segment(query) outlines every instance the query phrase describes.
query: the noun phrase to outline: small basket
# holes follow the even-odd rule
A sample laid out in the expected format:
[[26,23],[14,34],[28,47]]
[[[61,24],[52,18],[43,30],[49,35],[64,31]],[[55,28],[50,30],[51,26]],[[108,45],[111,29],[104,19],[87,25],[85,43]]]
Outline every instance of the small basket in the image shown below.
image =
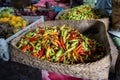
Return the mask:
[[[96,80],[100,79],[101,80],[106,79],[106,80],[108,79],[110,64],[110,47],[106,33],[105,27],[103,23],[99,21],[90,21],[86,20],[78,21],[69,20],[71,21],[63,20],[57,20],[55,21],[48,21],[41,23],[37,23],[33,25],[32,26],[32,27],[22,34],[13,40],[11,42],[9,48],[10,48],[11,60],[17,62],[24,64],[40,69],[51,71],[58,73],[59,73],[63,74],[80,78]],[[28,55],[24,53],[19,49],[16,48],[16,45],[19,41],[21,37],[22,36],[38,27],[38,25],[43,27],[46,26],[63,26],[61,25],[65,24],[69,26],[71,26],[78,30],[82,33],[86,33],[86,31],[94,34],[90,37],[95,39],[100,42],[101,42],[105,45],[107,54],[101,59],[97,61],[89,63],[83,64],[82,63],[71,65],[59,63],[55,63],[41,60],[33,57],[33,56]],[[95,32],[97,33],[94,33]]]

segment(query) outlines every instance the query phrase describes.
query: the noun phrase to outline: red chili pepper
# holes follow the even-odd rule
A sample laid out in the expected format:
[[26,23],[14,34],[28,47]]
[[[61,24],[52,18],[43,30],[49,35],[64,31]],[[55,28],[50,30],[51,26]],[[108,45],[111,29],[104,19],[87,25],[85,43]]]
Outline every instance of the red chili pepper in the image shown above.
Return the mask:
[[30,37],[30,42],[32,42],[36,40],[35,36],[34,38],[33,36],[31,39]]
[[63,40],[62,36],[60,36],[60,40],[61,46],[65,51],[66,49],[66,48],[63,42]]
[[75,37],[70,37],[69,40],[75,40],[77,38]]
[[80,44],[76,49],[78,51],[81,47],[82,49],[82,44]]
[[25,43],[21,48],[22,51],[26,51],[27,47]]
[[39,56],[41,57],[42,56],[44,52],[44,48],[39,51]]
[[82,44],[80,44],[76,49],[76,53],[79,53],[84,56],[86,55],[84,50],[82,48]]
[[82,56],[85,56],[86,55],[84,50],[80,49],[79,52]]
[[38,39],[40,36],[38,33],[37,35],[31,38],[30,37],[30,42],[32,42]]
[[27,46],[27,50],[29,51],[33,51],[34,47],[33,49],[33,46]]
[[43,33],[45,31],[41,29],[40,28],[39,33]]
[[62,62],[64,58],[64,56],[61,56],[58,61],[58,62]]

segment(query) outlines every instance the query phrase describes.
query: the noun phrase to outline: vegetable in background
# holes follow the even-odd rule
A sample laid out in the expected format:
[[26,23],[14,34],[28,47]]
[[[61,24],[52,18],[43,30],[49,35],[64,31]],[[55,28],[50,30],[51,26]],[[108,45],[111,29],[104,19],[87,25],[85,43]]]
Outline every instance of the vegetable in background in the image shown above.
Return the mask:
[[71,9],[67,12],[63,13],[59,18],[59,19],[64,20],[91,20],[101,18],[106,16],[106,15],[97,10],[91,8],[91,6],[87,5],[80,5],[82,6],[78,6]]

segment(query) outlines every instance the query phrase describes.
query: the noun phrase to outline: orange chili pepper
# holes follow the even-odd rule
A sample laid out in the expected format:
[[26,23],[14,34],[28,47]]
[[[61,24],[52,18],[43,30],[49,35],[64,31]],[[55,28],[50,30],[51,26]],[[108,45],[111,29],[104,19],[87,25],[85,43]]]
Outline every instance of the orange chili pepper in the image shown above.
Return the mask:
[[21,48],[21,49],[24,53],[27,49],[27,47],[25,43]]
[[38,54],[37,53],[33,53],[32,55],[37,58],[38,56]]

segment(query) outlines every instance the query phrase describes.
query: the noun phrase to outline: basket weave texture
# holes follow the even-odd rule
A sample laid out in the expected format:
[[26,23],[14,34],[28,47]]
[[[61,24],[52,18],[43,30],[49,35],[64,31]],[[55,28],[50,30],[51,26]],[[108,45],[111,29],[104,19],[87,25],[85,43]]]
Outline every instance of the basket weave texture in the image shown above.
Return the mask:
[[[59,73],[63,74],[80,78],[90,79],[95,80],[100,79],[108,79],[109,70],[110,66],[110,48],[108,40],[106,33],[105,26],[102,22],[98,21],[90,21],[86,20],[76,21],[58,20],[54,21],[49,21],[41,23],[37,23],[32,26],[28,31],[24,32],[24,33],[13,40],[11,42],[9,48],[10,48],[11,60],[17,62],[24,64],[40,69],[51,71],[58,73]],[[73,27],[78,30],[82,33],[90,33],[94,34],[90,37],[93,38],[100,42],[104,43],[104,44],[106,48],[106,52],[107,52],[106,56],[99,60],[95,62],[83,64],[79,63],[81,64],[67,65],[69,64],[56,63],[45,61],[40,60],[24,53],[19,49],[16,48],[16,45],[19,41],[21,37],[21,36],[25,35],[25,34],[39,26],[43,27],[48,26],[63,26],[61,25],[65,24],[69,26]]]

